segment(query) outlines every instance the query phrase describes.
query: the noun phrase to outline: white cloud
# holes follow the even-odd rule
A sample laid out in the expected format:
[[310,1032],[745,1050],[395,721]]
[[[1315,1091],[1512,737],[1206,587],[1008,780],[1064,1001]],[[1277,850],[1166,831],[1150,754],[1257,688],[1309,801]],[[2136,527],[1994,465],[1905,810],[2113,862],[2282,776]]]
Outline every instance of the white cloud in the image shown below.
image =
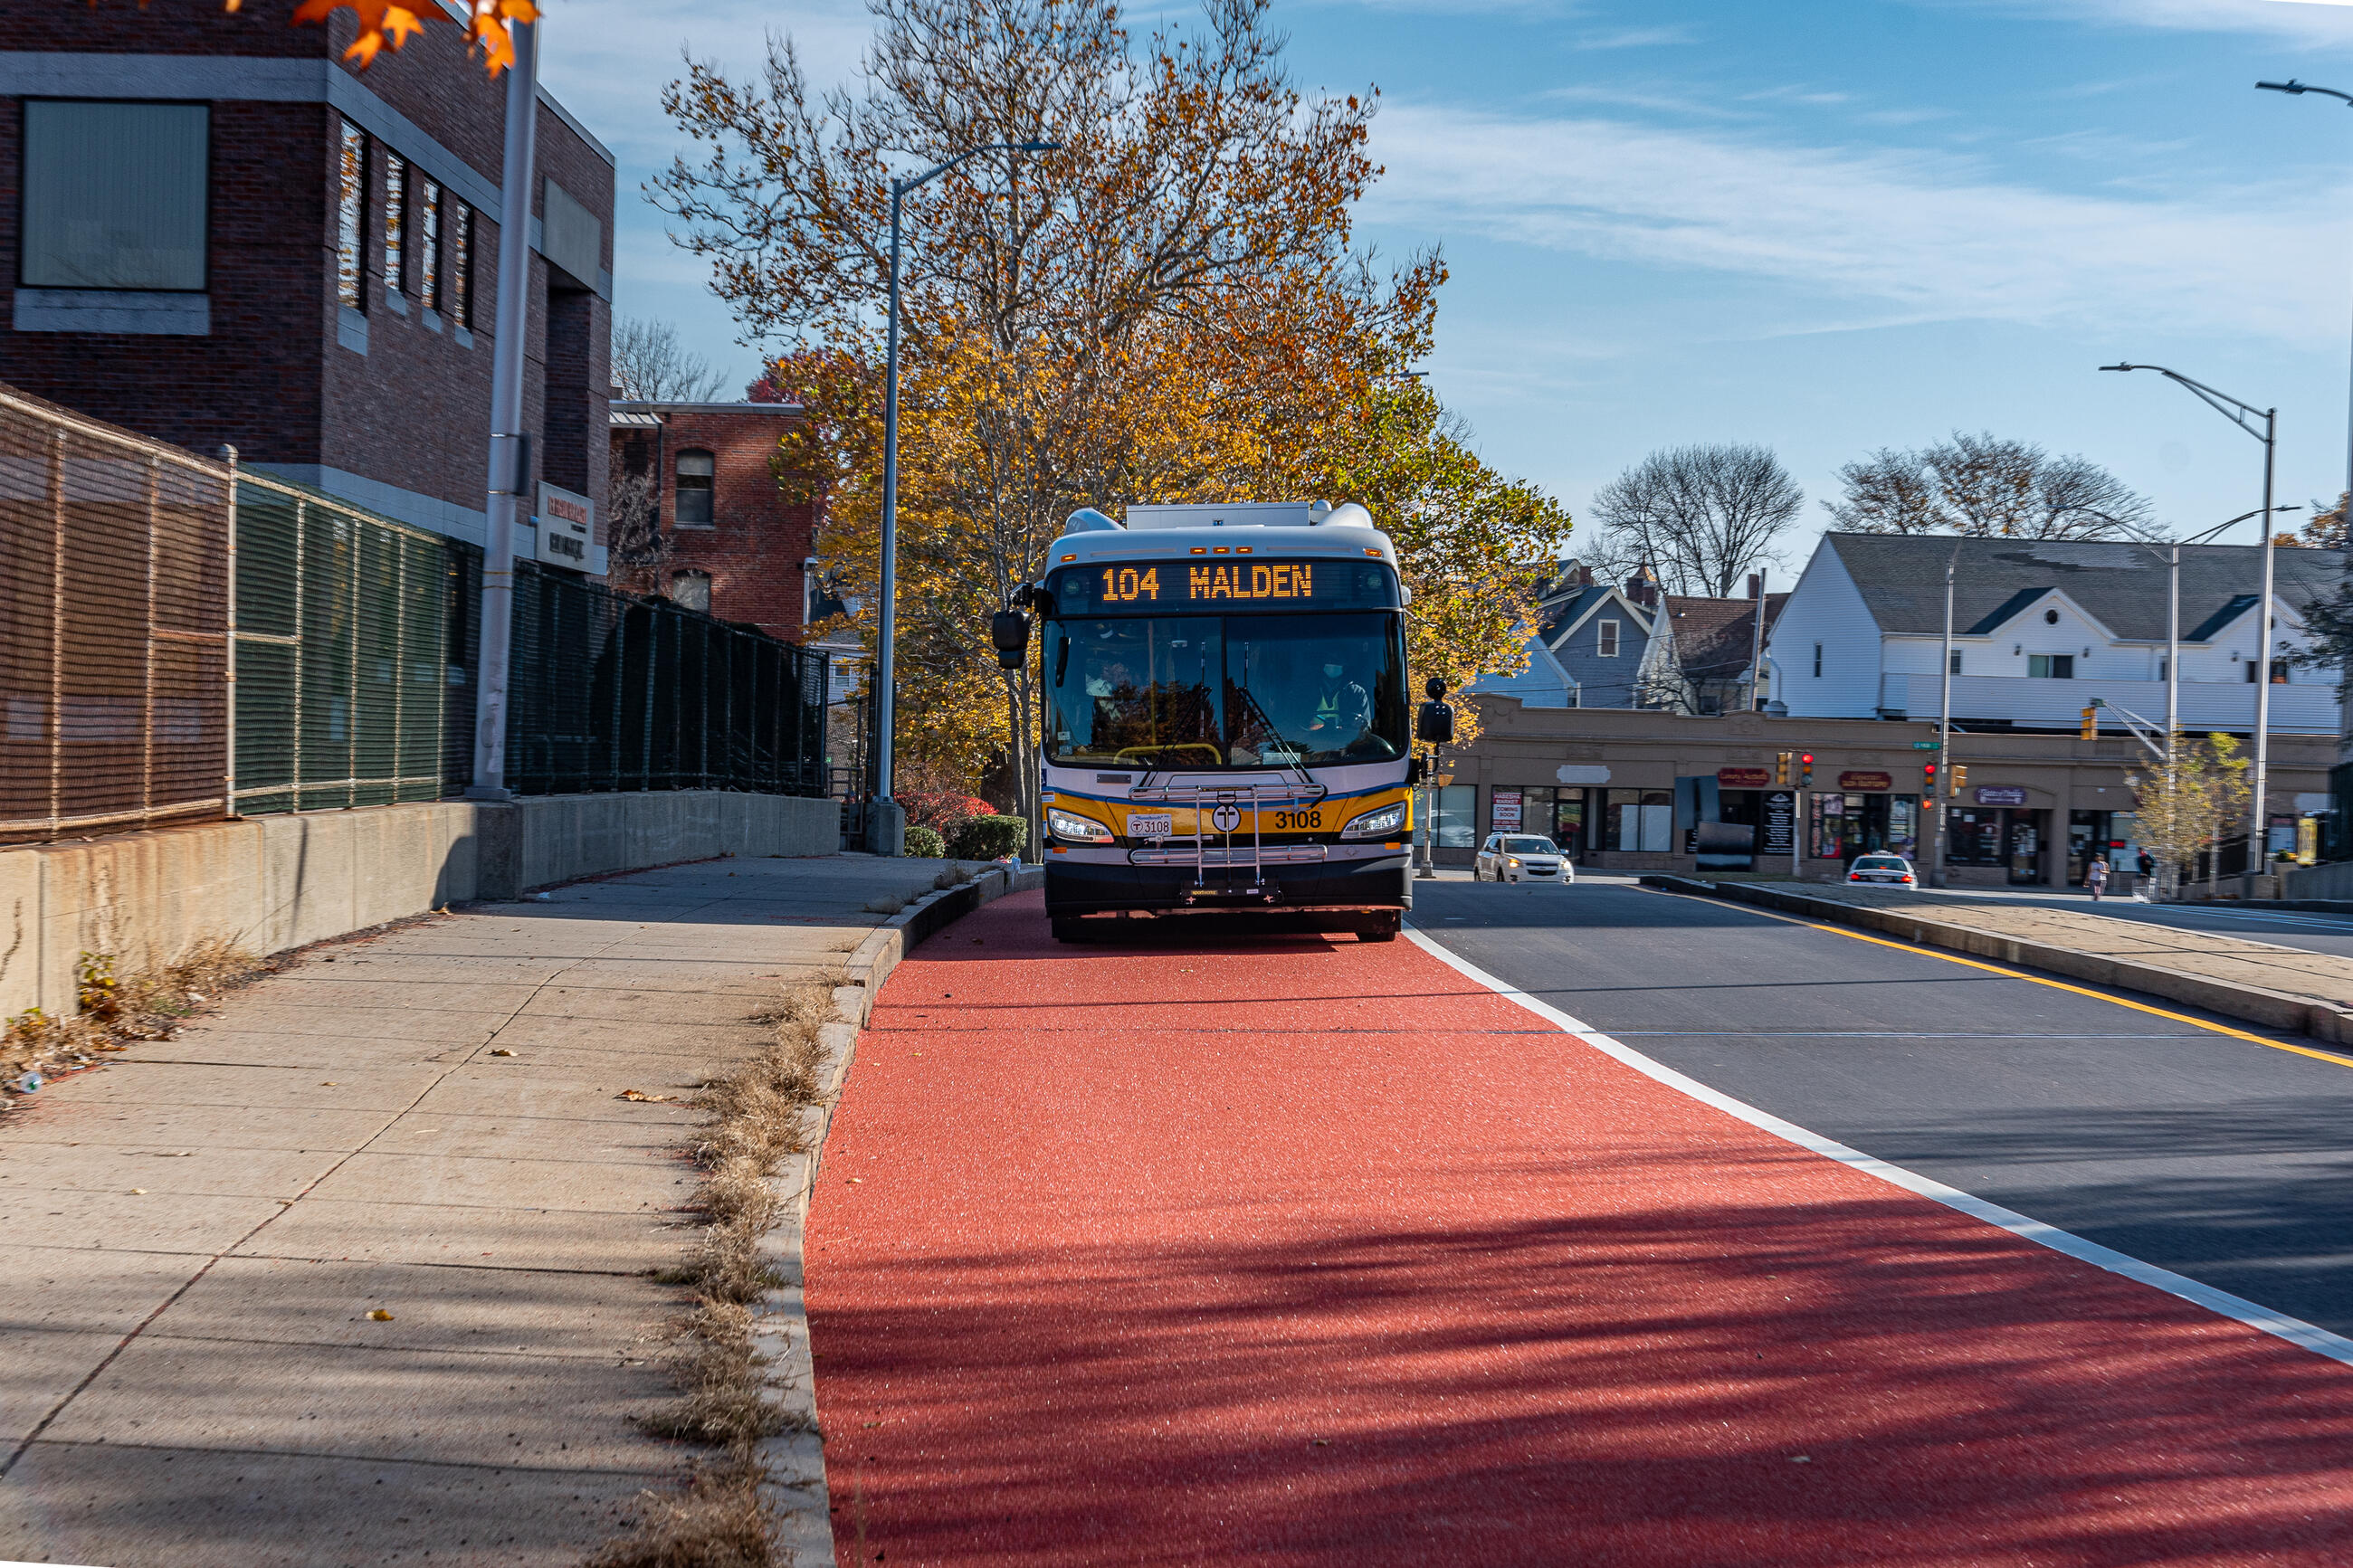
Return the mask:
[[1599,119],[1511,119],[1426,106],[1393,105],[1377,122],[1376,152],[1389,171],[1366,205],[1366,217],[1445,235],[1468,232],[1599,258],[1773,279],[1797,298],[1832,303],[1850,323],[1977,319],[2029,324],[2249,332],[2293,343],[2341,329],[2346,216],[2353,211],[2353,192],[2337,188],[2243,187],[2143,198],[2119,194],[2079,195],[1998,183],[1969,160],[1935,153],[1788,146],[1708,131],[1659,129]]
[[1689,25],[1679,24],[1663,26],[1628,27],[1581,34],[1569,40],[1574,49],[1591,51],[1685,45],[1695,41],[1696,34]]
[[1930,3],[2018,15],[2081,17],[2117,24],[2181,30],[2267,34],[2313,45],[2353,45],[2353,0],[1926,0]]

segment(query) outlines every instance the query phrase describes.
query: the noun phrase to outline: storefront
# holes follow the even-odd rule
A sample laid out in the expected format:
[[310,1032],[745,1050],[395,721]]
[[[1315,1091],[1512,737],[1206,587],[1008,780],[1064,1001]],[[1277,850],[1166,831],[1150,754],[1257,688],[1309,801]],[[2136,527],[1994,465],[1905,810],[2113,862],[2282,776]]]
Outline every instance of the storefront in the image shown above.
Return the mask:
[[2045,879],[2042,856],[2047,836],[2048,811],[2028,808],[1979,805],[1952,809],[1947,826],[1947,866],[2001,870],[2010,885],[2037,885]]
[[1919,851],[1919,795],[1894,792],[1891,773],[1849,770],[1838,775],[1839,789],[1811,792],[1808,805],[1808,853],[1811,858],[1844,863],[1865,853],[1890,852],[1916,860]]
[[2095,855],[2104,855],[2109,864],[2112,887],[2132,887],[2129,878],[2137,875],[2138,848],[2135,815],[2129,812],[2077,810],[2070,811],[2066,880],[2072,885],[2084,885],[2088,867]]

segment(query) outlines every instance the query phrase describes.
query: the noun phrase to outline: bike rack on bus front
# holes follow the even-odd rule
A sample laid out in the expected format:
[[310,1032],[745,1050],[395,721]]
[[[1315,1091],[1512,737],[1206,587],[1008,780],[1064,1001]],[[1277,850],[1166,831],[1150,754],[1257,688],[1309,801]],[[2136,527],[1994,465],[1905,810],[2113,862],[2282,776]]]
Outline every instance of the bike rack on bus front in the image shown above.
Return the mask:
[[[1173,777],[1157,784],[1149,771],[1130,788],[1129,799],[1191,805],[1194,825],[1192,849],[1152,848],[1130,850],[1132,865],[1193,865],[1197,876],[1185,901],[1212,892],[1205,873],[1214,864],[1228,872],[1225,885],[1214,890],[1215,896],[1260,898],[1271,903],[1278,895],[1266,885],[1266,865],[1320,862],[1328,858],[1323,844],[1278,846],[1270,851],[1263,844],[1261,813],[1266,807],[1318,804],[1330,793],[1326,785],[1298,769],[1293,777],[1282,774],[1237,777]],[[1252,833],[1247,852],[1237,850],[1232,843],[1233,828],[1217,823],[1216,817],[1231,808],[1237,828],[1242,805],[1249,805]],[[1227,843],[1219,848],[1208,847],[1202,828],[1205,814]],[[1251,884],[1240,889],[1232,886],[1232,870],[1247,866]]]

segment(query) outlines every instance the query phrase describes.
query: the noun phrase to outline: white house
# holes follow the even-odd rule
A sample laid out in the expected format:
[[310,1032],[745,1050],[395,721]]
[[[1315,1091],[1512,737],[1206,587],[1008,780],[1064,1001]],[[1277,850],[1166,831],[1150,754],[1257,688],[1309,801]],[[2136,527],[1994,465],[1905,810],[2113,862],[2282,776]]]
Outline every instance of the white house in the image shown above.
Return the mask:
[[[2094,699],[2161,724],[2165,711],[2168,568],[2159,554],[2137,543],[1833,532],[1824,535],[1770,634],[1767,650],[1768,691],[1795,717],[1935,719],[1940,711],[1947,562],[1956,562],[1952,632],[1952,718],[1965,730],[2073,731]],[[2180,721],[2183,730],[2252,732],[2264,661],[2258,645],[2261,551],[2256,545],[2183,547],[2179,582]],[[2340,551],[2276,549],[2269,723],[2275,733],[2337,733],[2337,672],[2292,664],[2287,656],[2312,644],[2302,612],[2341,584],[2348,562]]]

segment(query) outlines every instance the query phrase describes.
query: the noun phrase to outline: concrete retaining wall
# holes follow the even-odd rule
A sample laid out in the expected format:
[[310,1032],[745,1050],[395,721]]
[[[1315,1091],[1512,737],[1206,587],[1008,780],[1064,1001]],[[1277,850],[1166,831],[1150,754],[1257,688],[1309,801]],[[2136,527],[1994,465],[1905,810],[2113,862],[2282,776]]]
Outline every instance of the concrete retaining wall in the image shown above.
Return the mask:
[[437,802],[267,816],[75,842],[0,848],[0,1019],[36,1006],[56,1014],[75,1010],[75,970],[82,952],[110,952],[124,974],[160,966],[206,938],[227,937],[259,953],[279,952],[460,901],[515,897],[527,889],[589,876],[723,855],[828,856],[839,848],[838,802],[710,790],[538,797],[501,804]]
[[2290,868],[2280,878],[2280,898],[2289,900],[2353,900],[2353,860]]

